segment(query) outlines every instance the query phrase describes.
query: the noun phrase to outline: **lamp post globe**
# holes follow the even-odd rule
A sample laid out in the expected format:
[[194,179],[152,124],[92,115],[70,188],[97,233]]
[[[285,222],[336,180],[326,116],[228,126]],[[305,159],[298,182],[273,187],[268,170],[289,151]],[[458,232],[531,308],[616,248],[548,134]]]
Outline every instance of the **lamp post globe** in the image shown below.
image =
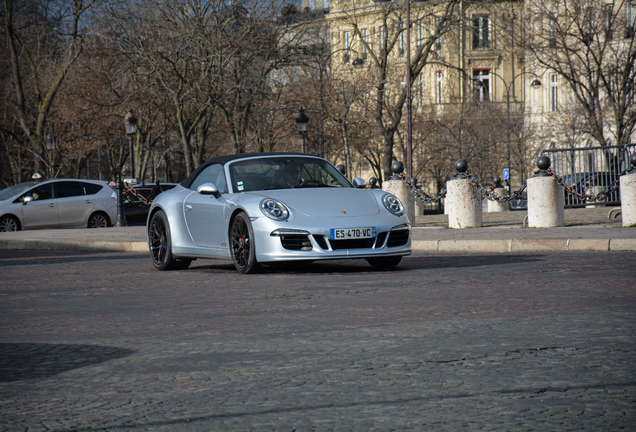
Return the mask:
[[306,153],[306,139],[308,128],[309,117],[305,113],[301,107],[299,115],[296,119],[297,127],[298,131],[301,136],[302,140],[302,145],[301,149],[302,153]]

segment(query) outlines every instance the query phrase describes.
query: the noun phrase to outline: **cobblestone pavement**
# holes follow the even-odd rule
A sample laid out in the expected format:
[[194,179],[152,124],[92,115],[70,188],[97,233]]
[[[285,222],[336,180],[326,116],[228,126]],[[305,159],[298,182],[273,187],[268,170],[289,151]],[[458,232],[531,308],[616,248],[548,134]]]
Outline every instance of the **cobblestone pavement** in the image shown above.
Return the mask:
[[634,281],[635,252],[515,254],[415,254],[394,271],[375,271],[363,261],[321,263],[309,266],[273,268],[259,275],[238,275],[226,261],[197,261],[189,271],[156,272],[145,254],[86,254],[38,251],[0,251],[0,431],[249,431],[494,430],[498,431],[633,430],[636,423],[636,292]]

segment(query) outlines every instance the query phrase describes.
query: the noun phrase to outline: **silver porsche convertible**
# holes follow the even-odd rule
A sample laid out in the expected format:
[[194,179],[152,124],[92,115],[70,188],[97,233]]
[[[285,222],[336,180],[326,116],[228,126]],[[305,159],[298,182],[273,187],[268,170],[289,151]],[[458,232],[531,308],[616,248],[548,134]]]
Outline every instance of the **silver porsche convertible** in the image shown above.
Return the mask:
[[374,267],[387,268],[397,266],[405,255],[411,255],[410,225],[401,202],[395,196],[379,190],[366,189],[363,181],[357,178],[351,183],[332,164],[321,158],[297,153],[258,153],[217,157],[204,163],[189,177],[174,188],[157,196],[150,209],[147,226],[148,243],[153,264],[160,270],[185,269],[196,258],[231,259],[239,273],[256,273],[262,266],[279,262],[364,258]]

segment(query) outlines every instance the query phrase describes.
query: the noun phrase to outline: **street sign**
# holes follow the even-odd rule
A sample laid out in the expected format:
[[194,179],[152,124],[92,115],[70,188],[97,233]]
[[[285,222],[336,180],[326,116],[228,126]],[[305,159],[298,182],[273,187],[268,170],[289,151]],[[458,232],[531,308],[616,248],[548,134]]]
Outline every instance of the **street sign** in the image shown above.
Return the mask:
[[509,169],[507,168],[503,170],[503,179],[505,180],[509,179]]

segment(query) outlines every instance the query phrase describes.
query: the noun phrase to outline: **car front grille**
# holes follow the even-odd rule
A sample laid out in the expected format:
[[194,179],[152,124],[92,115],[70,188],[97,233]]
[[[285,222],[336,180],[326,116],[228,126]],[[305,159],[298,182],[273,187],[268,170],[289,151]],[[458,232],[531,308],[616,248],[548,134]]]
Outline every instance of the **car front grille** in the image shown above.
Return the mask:
[[[339,250],[352,249],[379,248],[383,247],[385,242],[387,247],[399,247],[407,244],[409,239],[409,229],[386,232],[379,232],[376,238],[354,239],[332,240],[322,235],[314,235],[313,237],[320,248],[324,250]],[[280,236],[282,247],[288,250],[301,251],[309,251],[314,249],[308,235],[302,234],[285,234]]]
[[312,245],[307,235],[297,234],[287,234],[280,236],[283,248],[290,250],[295,250],[308,251],[313,249]]
[[409,230],[404,229],[404,230],[391,231],[387,243],[387,247],[396,247],[406,245],[409,239]]

